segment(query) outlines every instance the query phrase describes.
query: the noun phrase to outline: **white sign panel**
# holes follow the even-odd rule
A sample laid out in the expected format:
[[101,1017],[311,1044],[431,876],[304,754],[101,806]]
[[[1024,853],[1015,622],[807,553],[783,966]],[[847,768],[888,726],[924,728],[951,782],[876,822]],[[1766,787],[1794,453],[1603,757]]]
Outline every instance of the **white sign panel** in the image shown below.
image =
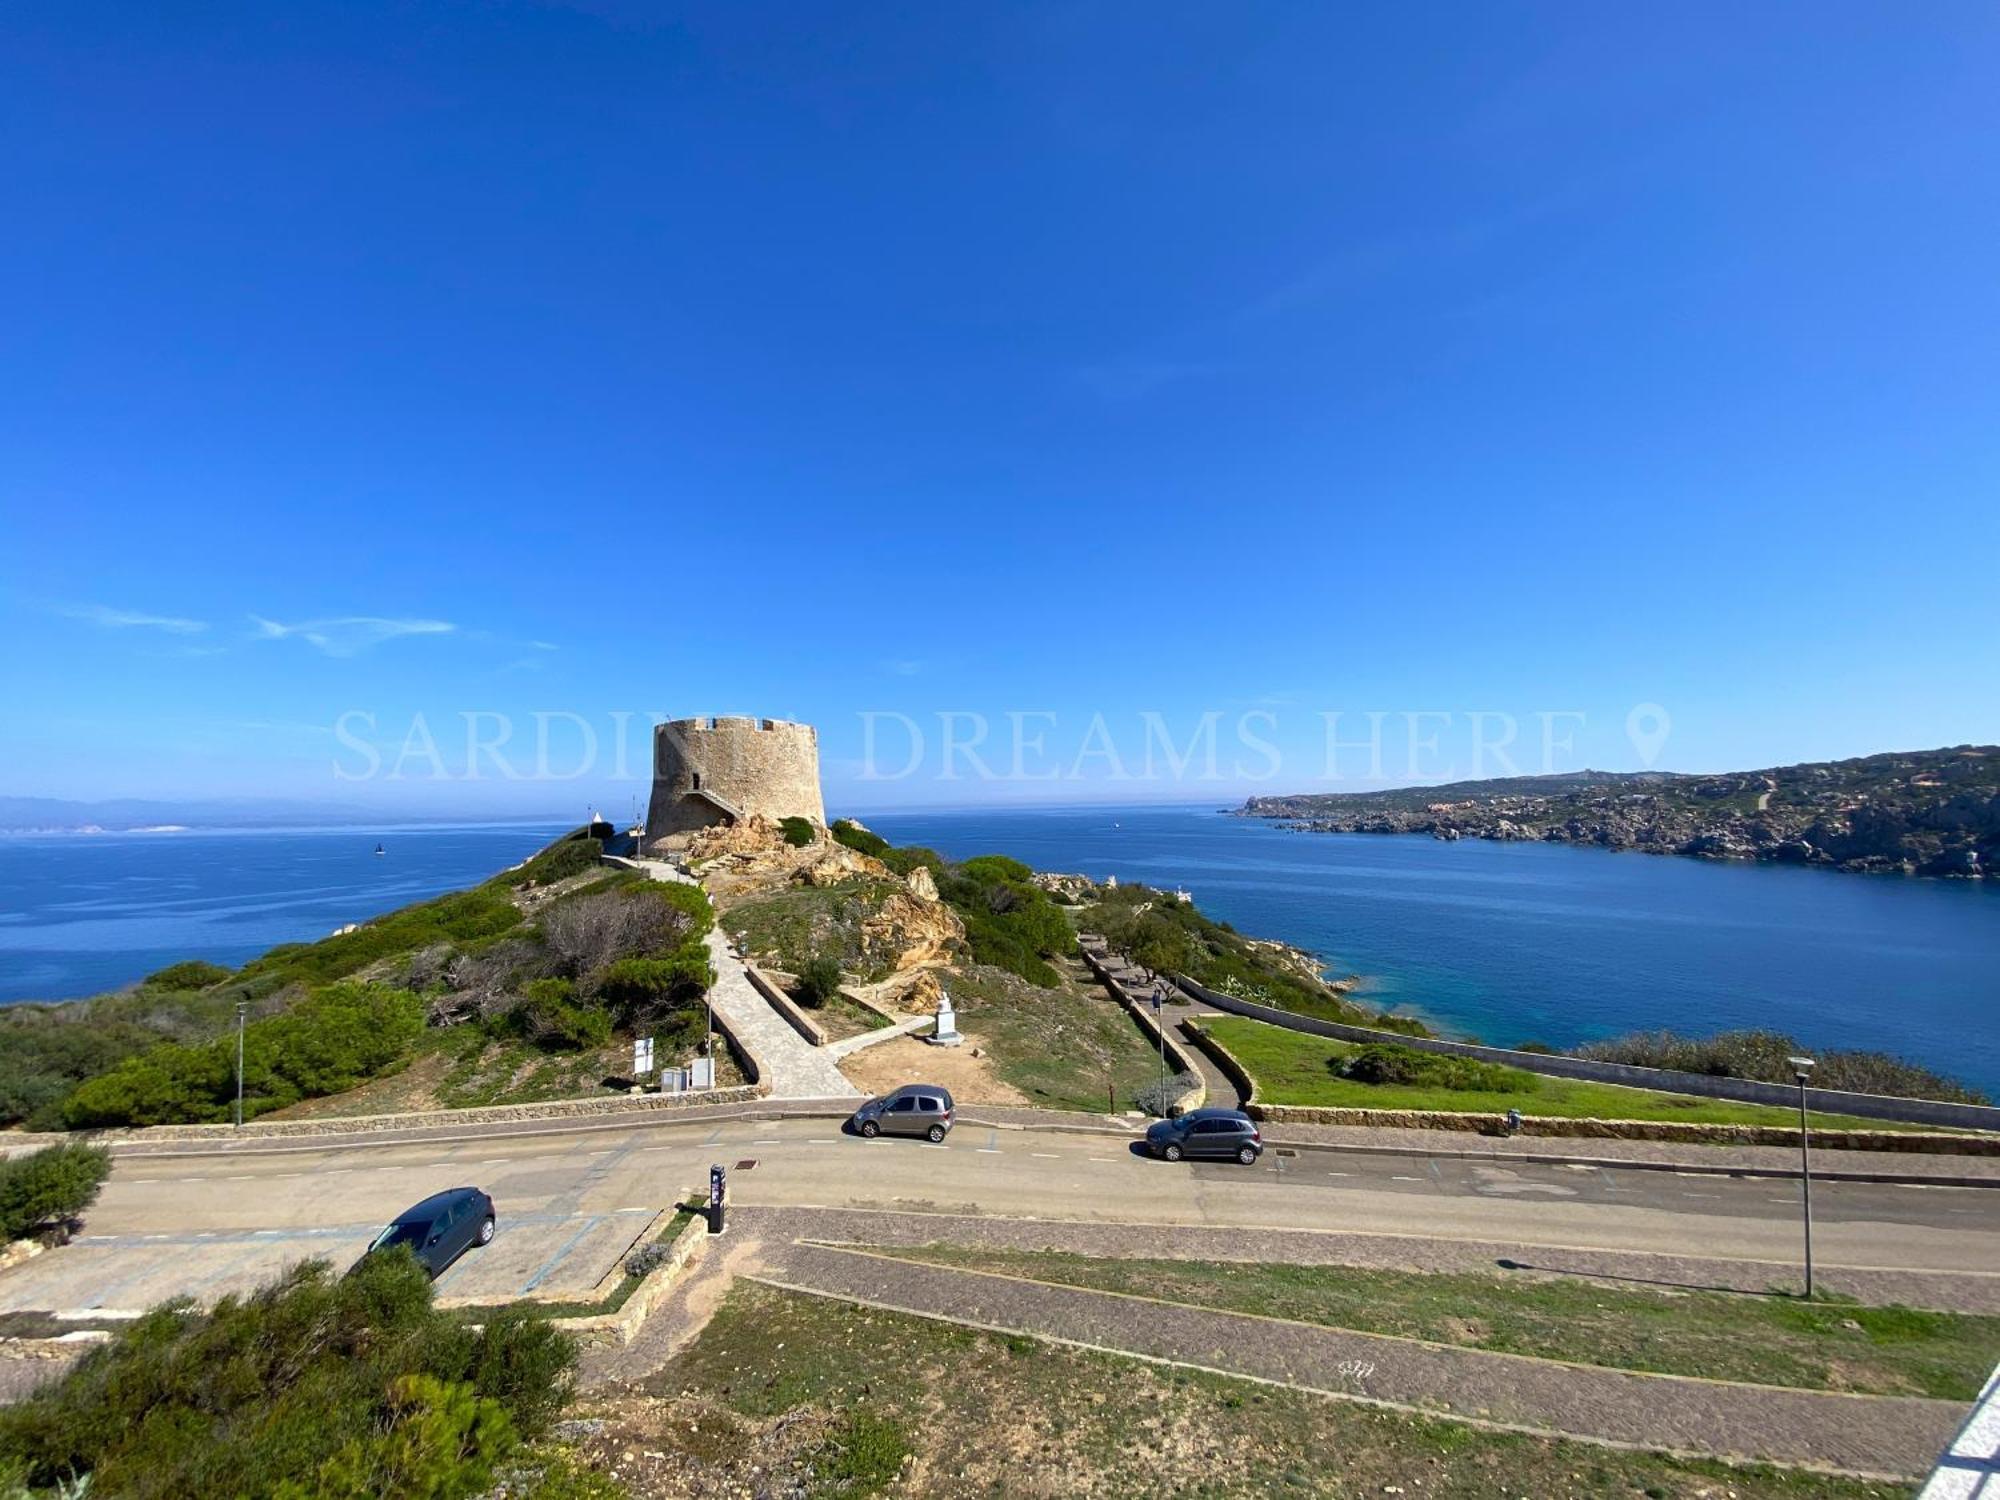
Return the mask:
[[654,1063],[654,1041],[648,1037],[634,1041],[634,1059],[633,1070],[635,1076],[645,1076],[653,1071]]

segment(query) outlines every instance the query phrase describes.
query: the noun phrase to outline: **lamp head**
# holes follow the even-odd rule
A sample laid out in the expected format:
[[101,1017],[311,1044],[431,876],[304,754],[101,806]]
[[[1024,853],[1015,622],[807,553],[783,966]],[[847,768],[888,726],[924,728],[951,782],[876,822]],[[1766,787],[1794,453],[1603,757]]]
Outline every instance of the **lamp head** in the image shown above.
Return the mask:
[[1804,1082],[1810,1075],[1816,1064],[1814,1058],[1801,1056],[1791,1056],[1786,1059],[1800,1082]]

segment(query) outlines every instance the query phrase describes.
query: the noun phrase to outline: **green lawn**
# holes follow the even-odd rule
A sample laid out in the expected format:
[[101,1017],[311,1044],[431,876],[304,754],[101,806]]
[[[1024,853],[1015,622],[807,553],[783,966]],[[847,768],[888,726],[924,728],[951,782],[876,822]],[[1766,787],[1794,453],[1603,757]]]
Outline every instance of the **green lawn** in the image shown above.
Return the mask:
[[1396,1494],[1462,1500],[1523,1496],[1736,1497],[1740,1500],[1845,1500],[1908,1494],[1907,1488],[1764,1467],[1733,1467],[1475,1428],[1250,1382],[1004,1336],[738,1281],[695,1342],[642,1384],[645,1403],[621,1406],[616,1439],[597,1450],[610,1462],[625,1448],[658,1451],[672,1471],[714,1493],[764,1490],[828,1496],[1009,1497],[1027,1492],[1085,1497],[1306,1497]]
[[[1355,1046],[1240,1017],[1221,1016],[1200,1023],[1248,1070],[1256,1084],[1256,1101],[1264,1104],[1498,1114],[1516,1107],[1529,1116],[1796,1126],[1797,1113],[1788,1109],[1526,1074],[1520,1088],[1506,1091],[1465,1091],[1415,1086],[1369,1084],[1340,1078],[1330,1064],[1357,1051]],[[1811,1114],[1814,1127],[1840,1129],[1907,1129],[1912,1127],[1835,1115]]]
[[2000,1318],[1803,1300],[1781,1294],[1753,1296],[1608,1287],[1580,1279],[1372,1271],[1342,1267],[1097,1258],[1061,1252],[1006,1252],[934,1246],[880,1254],[1220,1309],[1501,1352],[1637,1370],[1792,1387],[1971,1401],[1978,1394],[2000,1348]]

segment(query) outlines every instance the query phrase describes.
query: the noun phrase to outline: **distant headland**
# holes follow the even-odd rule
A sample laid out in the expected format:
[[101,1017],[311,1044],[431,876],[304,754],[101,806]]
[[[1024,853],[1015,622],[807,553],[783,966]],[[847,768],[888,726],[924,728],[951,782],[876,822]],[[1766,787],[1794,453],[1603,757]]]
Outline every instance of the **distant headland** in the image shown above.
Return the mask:
[[1577,772],[1563,775],[1514,777],[1381,791],[1250,797],[1237,814],[1283,821],[1304,832],[1427,833],[1436,838],[1547,841],[1706,858],[1817,865],[1852,872],[1894,872],[1965,879],[2000,878],[2000,746],[1963,746],[1720,774]]

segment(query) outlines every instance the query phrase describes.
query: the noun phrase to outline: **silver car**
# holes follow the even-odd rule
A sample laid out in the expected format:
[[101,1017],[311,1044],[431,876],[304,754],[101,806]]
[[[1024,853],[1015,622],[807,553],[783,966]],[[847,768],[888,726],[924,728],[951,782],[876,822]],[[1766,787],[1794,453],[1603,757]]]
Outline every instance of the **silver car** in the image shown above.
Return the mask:
[[942,1142],[952,1127],[955,1107],[951,1093],[939,1085],[907,1085],[863,1104],[852,1117],[851,1125],[861,1136],[902,1135],[926,1138],[932,1142]]

